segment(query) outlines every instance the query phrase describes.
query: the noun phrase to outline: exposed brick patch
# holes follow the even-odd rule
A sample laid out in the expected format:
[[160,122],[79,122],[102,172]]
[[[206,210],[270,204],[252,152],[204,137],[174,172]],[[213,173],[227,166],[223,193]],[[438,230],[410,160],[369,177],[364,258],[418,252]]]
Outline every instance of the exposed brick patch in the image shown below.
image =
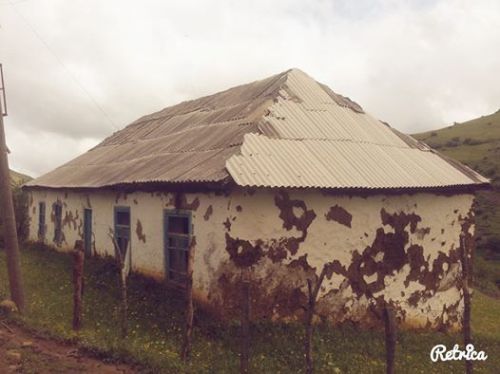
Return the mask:
[[338,205],[334,205],[336,206],[331,207],[329,211],[325,216],[328,221],[332,220],[350,228],[351,228],[352,216],[347,210],[342,207]]
[[137,220],[136,225],[136,233],[138,240],[144,242],[142,243],[146,243],[146,236],[143,231],[143,227],[141,222],[138,218]]
[[203,217],[205,221],[208,221],[210,217],[213,213],[213,209],[212,205],[209,205],[207,208],[205,213]]

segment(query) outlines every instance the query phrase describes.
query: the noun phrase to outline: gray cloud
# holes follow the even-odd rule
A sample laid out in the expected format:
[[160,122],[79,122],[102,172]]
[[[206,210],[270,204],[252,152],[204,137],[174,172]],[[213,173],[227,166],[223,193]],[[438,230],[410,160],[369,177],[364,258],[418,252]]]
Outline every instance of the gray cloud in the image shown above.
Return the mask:
[[[4,63],[10,115],[6,119],[12,167],[34,175],[46,172],[74,157],[140,116],[183,100],[194,98],[295,67],[299,67],[335,90],[356,100],[368,111],[403,131],[416,132],[493,112],[500,107],[500,52],[496,46],[500,45],[500,2],[487,0],[397,1],[393,0],[369,1],[253,1],[243,2],[216,0],[208,1],[97,1],[29,0],[11,6],[7,0],[0,0],[0,62]],[[112,119],[114,126],[92,101],[96,101]]]

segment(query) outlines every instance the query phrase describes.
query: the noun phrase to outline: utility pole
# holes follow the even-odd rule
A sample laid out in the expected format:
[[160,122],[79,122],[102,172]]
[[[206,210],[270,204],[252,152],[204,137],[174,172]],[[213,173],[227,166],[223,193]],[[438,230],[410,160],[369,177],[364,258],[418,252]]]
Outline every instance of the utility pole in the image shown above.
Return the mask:
[[5,104],[5,89],[3,77],[2,65],[0,63],[0,90],[2,95],[0,97],[0,210],[2,213],[4,232],[4,238],[10,289],[12,301],[16,304],[20,312],[23,313],[25,308],[24,290],[21,276],[18,241],[15,217],[12,194],[10,174],[8,162],[8,149],[6,144],[6,140],[3,119],[3,117],[7,115],[7,111],[3,109],[2,100]]

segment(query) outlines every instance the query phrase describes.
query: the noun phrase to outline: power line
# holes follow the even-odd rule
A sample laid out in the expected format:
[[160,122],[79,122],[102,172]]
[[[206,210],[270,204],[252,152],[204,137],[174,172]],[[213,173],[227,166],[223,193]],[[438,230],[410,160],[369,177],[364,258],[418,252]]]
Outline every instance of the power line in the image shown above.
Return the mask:
[[112,119],[81,82],[77,79],[53,50],[26,18],[16,9],[15,4],[11,0],[7,0],[8,2],[16,13],[23,21],[26,25],[33,33],[54,58],[62,68],[65,72],[74,82],[87,96],[96,107],[102,113],[109,123],[114,130],[119,130],[118,126],[115,123]]

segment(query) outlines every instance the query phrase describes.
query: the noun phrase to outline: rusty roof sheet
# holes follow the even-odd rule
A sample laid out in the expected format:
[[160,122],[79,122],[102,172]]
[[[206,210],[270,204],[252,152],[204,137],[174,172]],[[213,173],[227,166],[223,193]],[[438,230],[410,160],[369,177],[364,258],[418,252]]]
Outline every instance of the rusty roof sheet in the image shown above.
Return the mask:
[[164,182],[220,182],[232,179],[241,186],[342,188],[425,188],[483,184],[489,181],[463,165],[445,158],[430,149],[427,145],[397,131],[366,113],[358,104],[320,84],[300,70],[292,69],[269,78],[233,88],[216,94],[179,104],[140,118],[122,130],[117,132],[89,151],[64,165],[28,183],[27,186],[59,188],[96,188],[133,183]]

